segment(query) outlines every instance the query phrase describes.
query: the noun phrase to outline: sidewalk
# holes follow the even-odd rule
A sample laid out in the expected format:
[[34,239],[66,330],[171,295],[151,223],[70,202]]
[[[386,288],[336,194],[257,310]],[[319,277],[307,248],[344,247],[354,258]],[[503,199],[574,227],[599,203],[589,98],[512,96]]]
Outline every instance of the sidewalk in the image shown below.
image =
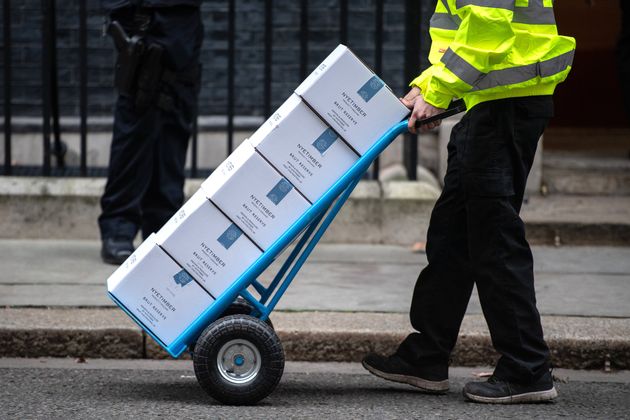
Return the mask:
[[[105,280],[115,267],[100,262],[98,242],[79,240],[48,240],[2,239],[0,243],[0,307],[0,356],[164,357],[163,353],[106,297]],[[405,247],[381,245],[321,244],[286,293],[272,317],[290,360],[358,360],[369,350],[391,351],[399,340],[411,330],[407,316],[411,294],[418,272],[426,263],[426,255],[410,253]],[[606,361],[619,368],[630,368],[630,247],[534,247],[537,296],[546,334],[558,366],[574,368],[603,368]],[[453,363],[462,365],[493,364],[490,340],[475,291],[462,328]],[[270,280],[277,263],[263,275],[263,281]]]

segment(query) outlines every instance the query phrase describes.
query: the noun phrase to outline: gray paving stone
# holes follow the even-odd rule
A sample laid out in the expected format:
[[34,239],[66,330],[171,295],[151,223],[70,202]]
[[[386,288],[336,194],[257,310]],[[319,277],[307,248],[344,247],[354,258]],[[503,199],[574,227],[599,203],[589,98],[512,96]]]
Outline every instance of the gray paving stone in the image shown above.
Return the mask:
[[[411,295],[418,273],[426,264],[426,255],[412,253],[405,247],[386,245],[344,244],[320,244],[280,301],[278,309],[290,310],[408,312]],[[106,295],[105,280],[116,267],[101,263],[98,254],[100,244],[96,241],[68,240],[22,240],[0,239],[0,263],[3,268],[0,278],[0,306],[104,307],[114,306]],[[610,247],[534,247],[537,295],[540,313],[556,315],[630,317],[630,248]],[[280,265],[280,261],[273,264],[262,276],[263,282],[270,282]],[[469,314],[481,314],[480,305],[474,292],[468,310]]]

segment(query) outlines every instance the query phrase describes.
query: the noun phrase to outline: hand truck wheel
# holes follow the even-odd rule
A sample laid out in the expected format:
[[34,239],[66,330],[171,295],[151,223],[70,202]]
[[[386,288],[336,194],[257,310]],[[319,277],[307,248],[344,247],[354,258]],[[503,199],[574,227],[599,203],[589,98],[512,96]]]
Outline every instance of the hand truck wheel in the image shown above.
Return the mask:
[[[230,304],[226,310],[221,314],[220,318],[222,318],[231,315],[235,315],[239,314],[246,315],[251,315],[253,310],[253,306],[248,302],[244,298],[238,297],[234,302]],[[267,317],[266,323],[273,329],[274,327],[272,321]]]
[[196,342],[193,357],[195,375],[202,388],[212,397],[222,403],[232,405],[246,405],[253,404],[267,397],[276,387],[282,376],[284,368],[284,352],[280,341],[274,330],[264,322],[252,316],[239,314],[220,318],[206,328]]

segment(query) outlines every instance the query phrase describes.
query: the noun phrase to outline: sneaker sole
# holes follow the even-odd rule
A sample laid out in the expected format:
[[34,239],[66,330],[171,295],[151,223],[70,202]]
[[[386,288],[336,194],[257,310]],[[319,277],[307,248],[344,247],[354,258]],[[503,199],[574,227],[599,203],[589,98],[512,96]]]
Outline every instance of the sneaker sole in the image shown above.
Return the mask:
[[463,393],[465,398],[471,401],[483,403],[498,404],[534,403],[547,402],[551,401],[557,398],[558,394],[554,386],[553,388],[549,390],[526,393],[503,397],[487,397],[471,394],[464,391]]
[[448,380],[438,381],[431,381],[416,377],[397,374],[392,374],[381,371],[363,362],[362,361],[362,366],[372,374],[383,379],[395,382],[411,385],[427,393],[436,394],[445,394],[449,389],[449,384]]

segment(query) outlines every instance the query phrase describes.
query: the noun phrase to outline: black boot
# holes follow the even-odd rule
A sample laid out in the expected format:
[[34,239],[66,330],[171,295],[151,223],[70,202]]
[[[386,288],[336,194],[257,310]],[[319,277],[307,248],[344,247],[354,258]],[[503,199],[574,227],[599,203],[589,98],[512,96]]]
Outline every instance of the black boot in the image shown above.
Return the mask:
[[362,362],[363,367],[376,376],[388,380],[411,385],[427,393],[445,393],[449,390],[448,373],[448,366],[424,366],[420,367],[409,364],[403,358],[396,354],[386,357],[371,353],[366,356]]
[[114,238],[107,238],[102,241],[101,257],[104,262],[109,264],[120,265],[134,252],[134,247],[131,239],[112,237]]
[[463,390],[463,394],[466,399],[476,402],[486,403],[509,404],[543,402],[554,400],[558,395],[554,386],[551,372],[547,372],[538,380],[531,384],[525,385],[503,381],[493,375],[485,382],[471,382],[466,384]]

